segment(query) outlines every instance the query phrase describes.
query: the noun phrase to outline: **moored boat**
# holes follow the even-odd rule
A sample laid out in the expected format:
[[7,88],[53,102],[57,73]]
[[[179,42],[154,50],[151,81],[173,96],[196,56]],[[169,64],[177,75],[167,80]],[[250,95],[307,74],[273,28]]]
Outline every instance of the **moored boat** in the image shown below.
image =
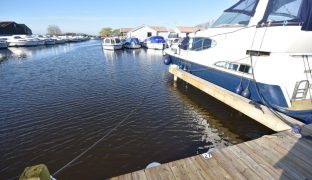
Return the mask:
[[240,1],[224,11],[220,18],[207,30],[197,32],[194,36],[185,38],[177,48],[170,48],[166,50],[166,55],[164,59],[164,64],[173,64],[190,73],[205,80],[231,91],[251,100],[255,103],[263,104],[274,110],[278,111],[307,123],[312,123],[312,48],[311,44],[312,40],[312,22],[310,18],[312,15],[312,1],[308,0],[240,0]]
[[104,39],[102,45],[103,49],[108,50],[119,50],[123,48],[122,45],[122,44],[119,38],[112,37],[108,37]]
[[153,49],[162,50],[166,47],[166,43],[165,39],[161,36],[152,36],[148,38],[143,42],[143,47],[145,47],[149,49]]
[[7,38],[8,46],[12,47],[29,46],[37,46],[38,44],[38,40],[35,39],[31,37],[29,37],[25,35],[14,35],[12,36],[7,36]]
[[124,44],[124,47],[130,49],[136,49],[141,48],[141,45],[138,38],[128,38]]
[[3,49],[8,48],[8,44],[6,40],[1,38],[0,39],[0,49]]

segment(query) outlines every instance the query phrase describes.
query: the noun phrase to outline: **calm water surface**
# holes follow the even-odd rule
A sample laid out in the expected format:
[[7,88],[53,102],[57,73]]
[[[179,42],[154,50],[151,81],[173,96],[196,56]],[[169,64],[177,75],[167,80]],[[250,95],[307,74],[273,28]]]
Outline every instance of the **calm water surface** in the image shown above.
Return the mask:
[[101,142],[70,166],[59,173],[55,178],[62,179],[102,179],[145,168],[148,163],[156,161],[163,163],[198,154],[206,151],[210,148],[223,147],[259,137],[273,132],[238,112],[219,102],[184,82],[173,83],[173,77],[168,72],[167,66],[162,64],[162,52],[142,49],[138,50],[127,50],[115,52],[101,50],[100,41],[90,41],[86,42],[47,47],[23,48],[9,48],[9,50],[0,50],[0,179],[17,179],[25,167],[45,162],[52,174],[58,170],[102,137],[107,135]]

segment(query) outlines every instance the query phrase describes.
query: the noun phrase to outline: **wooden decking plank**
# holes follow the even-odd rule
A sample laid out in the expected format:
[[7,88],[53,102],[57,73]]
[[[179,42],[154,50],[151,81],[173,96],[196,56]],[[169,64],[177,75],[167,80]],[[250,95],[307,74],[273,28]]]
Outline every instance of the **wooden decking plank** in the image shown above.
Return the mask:
[[132,178],[131,173],[129,173],[118,177],[118,180],[132,180]]
[[172,171],[168,165],[168,163],[164,164],[161,164],[163,165],[157,167],[146,169],[145,168],[145,173],[147,177],[147,179],[156,180],[174,180],[175,178]]
[[261,179],[254,171],[245,164],[239,159],[228,149],[230,147],[226,147],[228,148],[220,149],[220,151],[226,158],[231,160],[232,161],[234,166],[232,167],[239,171],[242,175],[248,179],[253,179],[253,180],[257,179]]
[[[171,162],[168,164],[172,171],[174,176],[175,176],[176,179],[187,180],[191,180],[192,178],[194,179],[193,173],[191,172],[186,168],[185,167],[184,160],[179,160],[179,161],[175,161]],[[180,161],[183,161],[183,162],[180,163]]]
[[235,179],[239,179],[241,180],[248,179],[236,169],[234,163],[236,163],[231,160],[233,159],[229,159],[225,156],[218,150],[214,150],[212,153],[213,157],[215,157],[217,161],[220,166],[224,167],[234,180]]
[[[312,159],[304,160],[304,157],[300,157],[300,156],[304,156],[307,158],[312,157],[311,155],[308,155],[308,157],[301,153],[303,151],[295,150],[296,148],[297,143],[289,142],[292,140],[286,139],[288,137],[286,136],[283,137],[271,138],[266,138],[267,144],[268,142],[271,147],[280,147],[278,148],[273,148],[278,152],[279,152],[283,159],[280,163],[289,162],[291,163],[286,163],[291,166],[293,171],[297,171],[304,176],[308,178],[312,178],[311,169],[311,163],[306,161],[308,161]],[[290,144],[289,145],[289,146],[286,145]]]
[[230,150],[235,156],[238,160],[239,160],[249,168],[258,176],[262,179],[272,179],[272,176],[258,164],[250,157],[249,156],[249,155],[245,153],[236,146],[231,146],[231,147],[227,149]]
[[198,156],[193,157],[195,158],[195,160],[202,169],[207,173],[209,177],[208,179],[217,179],[218,177],[216,173],[214,172],[216,171],[212,166],[208,164],[208,165]]
[[[271,174],[268,172],[261,166],[248,154],[241,150],[240,147],[236,146],[232,146],[230,149],[236,156],[237,157],[244,163],[252,169],[253,169],[258,176],[264,179],[271,179],[273,178]],[[252,156],[254,155],[252,154],[251,154]]]
[[275,147],[270,147],[266,141],[263,141],[263,138],[260,138],[256,140],[258,141],[254,141],[246,142],[246,144],[250,147],[255,146],[260,149],[259,150],[258,153],[265,157],[267,161],[271,163],[275,168],[283,169],[284,170],[284,174],[292,179],[301,179],[305,176],[303,176],[299,173],[297,171],[293,171],[293,168],[288,164],[292,162],[286,162],[280,163],[283,158],[283,156],[278,152],[273,148]]
[[206,164],[217,177],[224,179],[234,179],[232,178],[231,178],[230,174],[221,166],[220,165],[212,155],[212,157],[208,159],[204,159],[202,155],[198,155],[197,158]]
[[196,173],[199,177],[201,179],[205,180],[210,178],[209,174],[202,169],[198,162],[197,163],[194,155],[193,157],[187,158],[189,168],[196,172]]
[[251,156],[256,163],[267,171],[273,178],[274,179],[279,179],[282,175],[283,171],[281,169],[277,169],[272,166],[273,165],[269,163],[262,157],[253,149],[252,149],[245,144],[246,143],[240,143],[242,144],[238,144],[237,146],[248,155]]
[[308,164],[312,167],[312,162],[310,161],[312,158],[312,153],[310,152],[311,146],[310,146],[304,142],[303,141],[304,137],[300,138],[295,137],[293,134],[289,134],[289,135],[282,137],[284,138],[273,139],[269,139],[272,141],[277,144],[277,145],[282,147],[286,147],[286,149],[292,156],[296,156],[298,158],[302,161]]
[[312,147],[312,136],[301,135],[303,136],[300,138],[298,138],[293,135],[290,136],[288,136],[287,139],[292,139],[296,141],[296,147],[300,147],[300,149],[304,152],[308,152],[310,151],[306,151]]
[[132,180],[147,180],[147,178],[144,170],[142,170],[134,172],[130,175],[132,175]]
[[307,125],[306,125],[302,127],[302,131],[303,129],[307,134],[308,135],[312,135],[312,123]]

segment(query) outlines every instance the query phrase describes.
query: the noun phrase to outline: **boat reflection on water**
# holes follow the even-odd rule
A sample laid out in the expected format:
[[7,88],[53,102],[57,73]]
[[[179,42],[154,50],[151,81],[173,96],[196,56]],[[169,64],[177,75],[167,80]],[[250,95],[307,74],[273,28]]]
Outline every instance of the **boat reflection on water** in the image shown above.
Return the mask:
[[103,50],[103,54],[106,60],[113,60],[119,58],[117,57],[121,57],[122,53],[122,51],[114,51],[110,50],[102,49]]
[[24,47],[14,48],[16,47],[11,47],[7,49],[11,52],[11,53],[10,57],[17,58],[22,58],[31,57],[33,55],[33,51],[31,49]]
[[141,52],[142,49],[124,49],[125,52],[129,55],[133,56],[134,57],[138,56]]
[[0,52],[0,62],[3,61],[8,58],[12,56],[12,52],[8,49],[1,49]]

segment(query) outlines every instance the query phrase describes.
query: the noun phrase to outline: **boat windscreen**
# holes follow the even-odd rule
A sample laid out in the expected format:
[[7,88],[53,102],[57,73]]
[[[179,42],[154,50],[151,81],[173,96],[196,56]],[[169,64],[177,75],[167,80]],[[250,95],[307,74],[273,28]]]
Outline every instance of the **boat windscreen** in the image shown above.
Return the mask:
[[302,25],[302,30],[311,31],[312,29],[312,1],[310,0],[269,0],[267,8],[265,14],[263,18],[258,24],[259,26],[260,24],[269,22],[273,26],[277,26],[298,25]]
[[226,27],[241,26],[247,26],[251,18],[254,14],[259,0],[240,0],[240,1],[228,9],[224,11],[224,12],[217,20],[212,26],[213,27]]

